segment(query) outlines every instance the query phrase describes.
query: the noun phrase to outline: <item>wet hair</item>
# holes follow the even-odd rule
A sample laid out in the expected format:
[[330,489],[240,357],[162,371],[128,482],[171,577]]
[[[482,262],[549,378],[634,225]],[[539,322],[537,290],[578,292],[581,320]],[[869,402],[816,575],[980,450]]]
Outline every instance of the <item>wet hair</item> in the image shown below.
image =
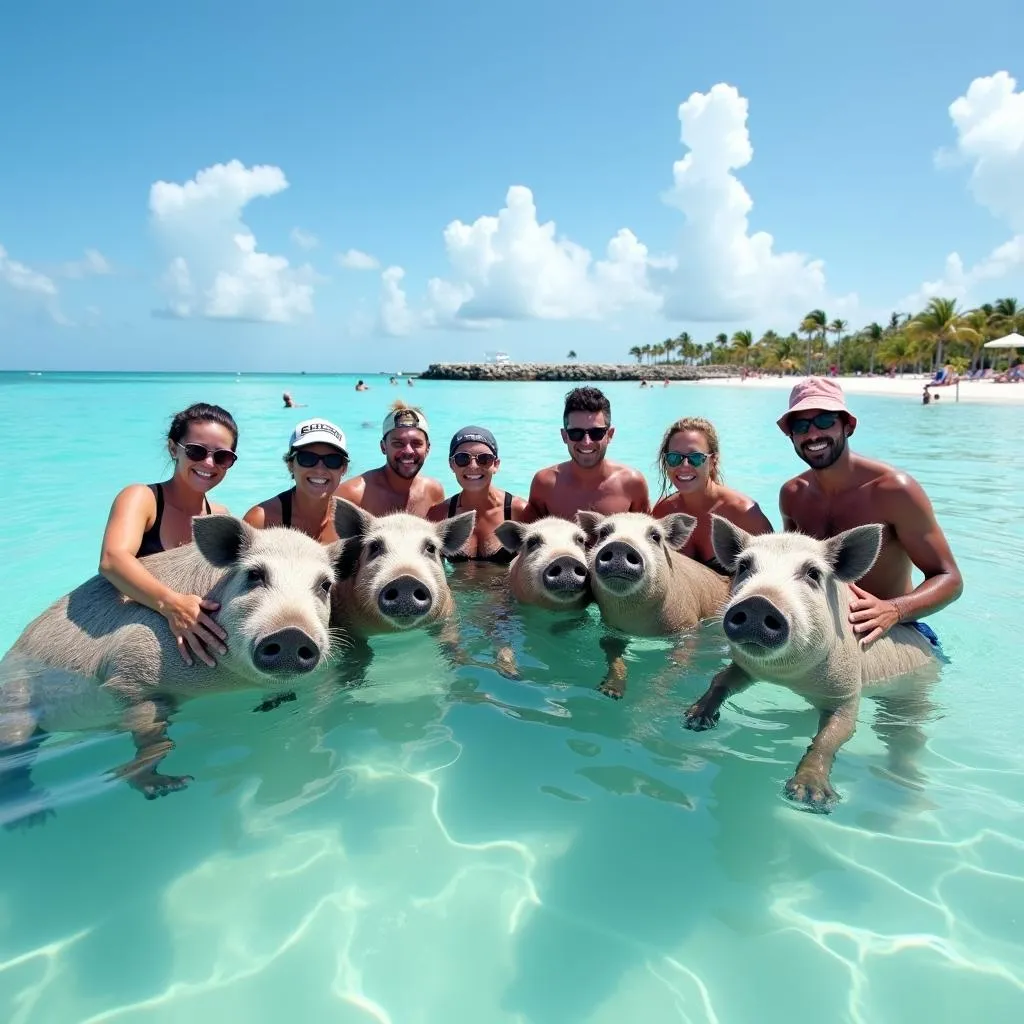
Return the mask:
[[665,432],[658,452],[658,469],[662,498],[669,493],[670,486],[665,466],[664,457],[668,451],[672,439],[677,433],[685,431],[695,431],[703,434],[706,440],[711,461],[710,476],[711,481],[718,484],[723,483],[720,467],[720,444],[716,429],[710,421],[702,417],[683,417],[672,423]]
[[232,449],[236,449],[238,441],[238,427],[232,415],[221,406],[199,402],[192,405],[174,415],[167,434],[167,440],[175,444],[180,443],[187,433],[190,426],[197,423],[212,422],[221,425],[232,434]]
[[566,394],[563,413],[563,425],[567,424],[569,415],[574,412],[596,413],[603,413],[610,426],[611,420],[611,407],[609,399],[597,388],[587,386],[575,388]]

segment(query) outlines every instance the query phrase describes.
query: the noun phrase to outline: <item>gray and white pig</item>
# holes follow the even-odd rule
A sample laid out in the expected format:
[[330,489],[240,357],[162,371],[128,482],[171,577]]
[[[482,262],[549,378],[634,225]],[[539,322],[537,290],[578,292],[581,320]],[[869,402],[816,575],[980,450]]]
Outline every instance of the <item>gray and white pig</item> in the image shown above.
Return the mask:
[[785,789],[789,799],[828,812],[838,798],[829,781],[835,754],[855,730],[861,694],[877,695],[898,691],[897,680],[906,680],[902,689],[911,692],[937,677],[938,659],[931,643],[915,627],[899,623],[881,638],[864,648],[849,622],[850,585],[863,577],[872,567],[880,549],[883,527],[877,524],[858,526],[824,542],[796,532],[751,536],[719,516],[713,516],[712,539],[717,560],[733,575],[731,594],[724,611],[723,626],[733,661],[715,676],[707,692],[686,711],[686,727],[700,731],[716,725],[723,702],[759,679],[784,686],[807,700],[820,711],[818,731]]
[[508,588],[513,597],[520,602],[550,610],[580,610],[590,602],[589,572],[586,560],[586,535],[578,524],[556,517],[544,517],[530,524],[507,521],[500,524],[494,533],[507,551],[517,554],[508,568]]
[[[695,560],[680,553],[696,525],[696,518],[680,512],[659,520],[646,513],[618,513],[606,516],[588,510],[577,512],[577,520],[589,536],[588,565],[590,572],[590,588],[604,623],[623,634],[645,636],[670,636],[691,628],[720,611],[728,593],[728,580]],[[621,698],[625,689],[626,668],[622,656],[627,645],[620,637],[606,636],[602,642],[608,662],[608,674],[598,689],[610,697]]]
[[[183,788],[191,777],[159,775],[155,768],[174,746],[167,736],[168,718],[180,701],[210,693],[253,688],[280,692],[326,668],[331,653],[330,596],[340,544],[324,547],[297,530],[278,527],[259,531],[230,515],[211,515],[193,520],[194,543],[149,556],[145,566],[156,577],[179,592],[199,594],[221,605],[216,618],[227,634],[227,650],[212,667],[197,659],[192,665],[184,664],[166,620],[153,610],[126,598],[99,574],[55,602],[26,627],[0,664],[0,754],[34,746],[40,732],[74,731],[119,725],[131,731],[136,749],[135,759],[114,771],[148,798]],[[26,767],[0,768],[0,781],[10,787],[29,787]]]

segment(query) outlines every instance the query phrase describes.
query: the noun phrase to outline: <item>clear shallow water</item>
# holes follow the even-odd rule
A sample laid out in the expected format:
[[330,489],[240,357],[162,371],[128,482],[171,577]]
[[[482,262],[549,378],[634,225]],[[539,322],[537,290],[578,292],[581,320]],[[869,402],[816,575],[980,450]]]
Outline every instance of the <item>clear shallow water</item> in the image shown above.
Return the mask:
[[[1024,1019],[1024,767],[1019,627],[1024,521],[1018,445],[1024,410],[862,397],[851,403],[861,418],[855,447],[910,470],[929,492],[967,578],[964,598],[932,621],[949,653],[914,790],[892,778],[866,702],[857,734],[838,755],[832,779],[845,799],[828,819],[794,810],[778,795],[813,731],[814,715],[784,691],[761,684],[728,704],[715,731],[688,734],[680,715],[722,661],[722,644],[711,628],[700,631],[682,658],[665,642],[647,640],[630,648],[628,696],[615,703],[594,691],[603,671],[596,618],[564,631],[543,615],[518,615],[508,629],[524,679],[511,682],[493,670],[491,581],[454,577],[472,664],[450,667],[425,636],[381,640],[366,688],[328,698],[308,694],[268,715],[251,715],[251,694],[187,703],[171,727],[177,746],[163,769],[196,777],[187,791],[150,803],[102,774],[130,757],[130,740],[116,734],[51,738],[34,773],[59,804],[45,828],[0,834],[5,883],[0,890],[0,1019],[11,1022],[293,1020],[435,1024],[733,1022]],[[475,420],[491,426],[502,445],[504,485],[525,495],[533,469],[559,458],[561,384],[481,385],[433,382],[354,393],[354,377],[0,376],[0,583],[0,651],[51,600],[93,573],[110,500],[124,483],[164,478],[161,437],[170,412],[198,399],[224,403],[241,423],[240,461],[215,494],[238,515],[285,484],[280,459],[291,425],[304,414],[325,414],[347,429],[356,472],[378,463],[377,429],[388,402],[397,396],[423,403],[438,443],[426,469],[451,485],[442,446],[455,428]],[[727,480],[758,498],[776,526],[778,485],[802,467],[774,424],[786,394],[684,385],[648,390],[609,384],[618,431],[612,452],[649,473],[663,426],[680,414],[706,414],[720,427]],[[308,409],[281,409],[285,387]]]

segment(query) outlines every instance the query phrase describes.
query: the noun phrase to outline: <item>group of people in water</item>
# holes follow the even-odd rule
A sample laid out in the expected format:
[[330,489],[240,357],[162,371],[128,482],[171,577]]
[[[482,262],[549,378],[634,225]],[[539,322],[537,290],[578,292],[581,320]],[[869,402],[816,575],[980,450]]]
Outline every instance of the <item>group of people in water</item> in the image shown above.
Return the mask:
[[[490,429],[473,424],[456,431],[448,443],[448,463],[459,489],[447,497],[442,483],[421,473],[431,448],[430,426],[422,410],[396,401],[381,423],[380,447],[385,464],[348,479],[350,459],[344,432],[328,419],[306,419],[295,426],[283,459],[293,485],[249,509],[243,519],[254,528],[288,525],[327,545],[337,540],[332,521],[333,498],[345,498],[375,516],[401,511],[437,522],[471,509],[476,512],[473,535],[451,560],[508,564],[514,556],[499,543],[494,531],[505,520],[528,523],[549,515],[572,520],[579,511],[648,513],[658,518],[682,511],[698,521],[682,553],[722,573],[712,548],[711,515],[718,514],[750,534],[770,533],[774,528],[754,499],[724,484],[719,439],[713,423],[701,417],[683,417],[664,432],[658,454],[661,495],[653,505],[643,473],[606,457],[615,434],[609,398],[596,387],[576,387],[565,396],[560,434],[569,458],[535,473],[526,499],[497,487],[499,444]],[[783,484],[778,498],[783,527],[826,539],[861,524],[883,524],[883,547],[873,567],[854,589],[849,615],[855,634],[867,645],[901,622],[912,624],[938,647],[938,639],[922,619],[956,600],[962,592],[962,576],[925,492],[911,476],[887,464],[855,454],[848,445],[857,425],[837,380],[813,376],[797,383],[777,424],[808,469]],[[173,417],[166,444],[175,469],[162,483],[128,485],[114,499],[102,542],[100,572],[122,593],[164,615],[186,663],[197,657],[211,665],[227,637],[216,621],[217,605],[199,595],[174,592],[146,570],[144,556],[191,542],[193,517],[228,511],[208,498],[237,460],[238,427],[229,412],[217,405],[196,403]],[[915,589],[911,581],[915,566],[925,578]]]

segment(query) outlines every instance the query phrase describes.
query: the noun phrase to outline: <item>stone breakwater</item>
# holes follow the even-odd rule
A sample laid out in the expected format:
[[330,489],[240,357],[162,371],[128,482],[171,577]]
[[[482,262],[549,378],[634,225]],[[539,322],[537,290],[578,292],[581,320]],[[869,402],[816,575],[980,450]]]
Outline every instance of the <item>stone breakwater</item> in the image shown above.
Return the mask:
[[418,375],[419,379],[458,381],[564,381],[568,382],[649,381],[698,381],[704,379],[739,377],[741,367],[732,365],[692,366],[677,364],[656,364],[652,365],[626,364],[567,363],[563,364],[534,363],[434,363]]

